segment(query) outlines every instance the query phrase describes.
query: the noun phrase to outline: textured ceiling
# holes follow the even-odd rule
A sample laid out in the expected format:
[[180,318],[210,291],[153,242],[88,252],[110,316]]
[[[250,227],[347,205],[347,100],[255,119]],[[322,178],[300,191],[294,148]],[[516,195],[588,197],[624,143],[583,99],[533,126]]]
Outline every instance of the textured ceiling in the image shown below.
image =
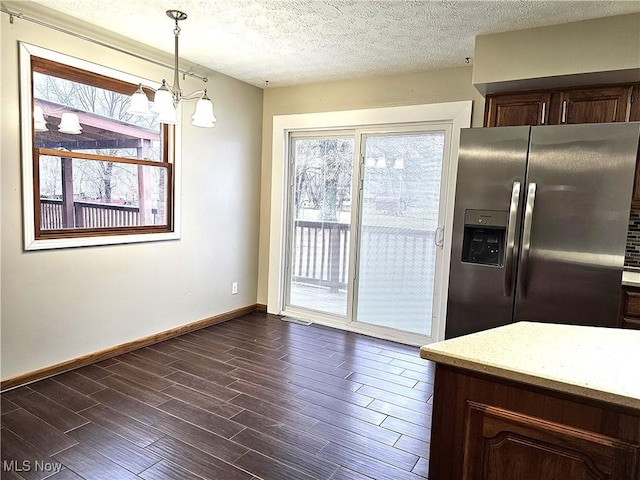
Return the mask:
[[181,23],[180,57],[258,86],[280,86],[462,66],[466,57],[472,57],[476,35],[636,12],[640,12],[640,1],[571,1],[515,0],[494,1],[346,0],[174,0],[163,2],[156,0],[39,0],[35,2],[168,52],[173,52],[173,23],[165,14],[165,9],[180,9],[190,16]]

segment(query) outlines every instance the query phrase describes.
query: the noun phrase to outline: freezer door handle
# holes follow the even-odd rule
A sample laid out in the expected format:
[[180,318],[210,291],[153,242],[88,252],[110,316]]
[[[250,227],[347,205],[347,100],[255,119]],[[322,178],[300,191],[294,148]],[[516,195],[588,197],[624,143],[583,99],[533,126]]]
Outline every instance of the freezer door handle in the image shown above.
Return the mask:
[[525,208],[522,245],[522,251],[520,267],[520,272],[518,284],[519,288],[519,298],[525,299],[527,294],[528,280],[529,260],[531,244],[531,236],[533,216],[537,184],[532,182],[528,187],[527,198]]
[[511,296],[513,280],[514,265],[515,247],[516,226],[520,197],[520,192],[521,186],[520,182],[513,182],[507,230],[505,264],[504,281],[504,296],[509,297]]

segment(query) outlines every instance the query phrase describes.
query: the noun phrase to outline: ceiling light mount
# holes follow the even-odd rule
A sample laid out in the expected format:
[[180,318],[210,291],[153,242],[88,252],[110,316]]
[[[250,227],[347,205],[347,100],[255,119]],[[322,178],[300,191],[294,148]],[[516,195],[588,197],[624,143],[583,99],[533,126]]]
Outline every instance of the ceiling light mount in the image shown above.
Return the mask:
[[128,113],[137,115],[148,116],[153,112],[158,113],[158,122],[170,124],[177,124],[177,108],[181,101],[198,100],[195,113],[192,119],[192,125],[203,127],[214,127],[217,120],[213,111],[213,103],[207,95],[205,90],[200,90],[187,95],[183,95],[179,80],[179,37],[181,30],[179,22],[187,18],[187,14],[178,10],[167,10],[166,15],[175,21],[174,34],[174,76],[173,85],[169,86],[163,78],[161,87],[155,91],[153,106],[149,109],[148,100],[141,84],[131,98],[131,103]]
[[176,26],[178,21],[181,21],[187,19],[187,14],[181,11],[177,10],[166,10],[166,15],[170,18],[174,19],[176,22]]

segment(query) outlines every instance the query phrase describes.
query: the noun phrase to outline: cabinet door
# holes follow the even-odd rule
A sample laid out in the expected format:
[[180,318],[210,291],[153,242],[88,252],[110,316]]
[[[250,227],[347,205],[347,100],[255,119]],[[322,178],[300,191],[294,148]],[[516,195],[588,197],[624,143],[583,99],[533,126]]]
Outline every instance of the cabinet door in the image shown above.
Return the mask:
[[561,92],[560,111],[560,124],[592,123],[629,122],[631,106],[631,97],[633,86],[622,86],[591,87],[582,89],[572,89]]
[[622,294],[622,328],[640,329],[640,290],[629,287],[623,287]]
[[633,85],[631,108],[630,117],[630,121],[640,121],[640,84]]
[[622,480],[631,479],[635,472],[636,457],[640,451],[637,445],[630,444],[614,438],[494,407],[470,402],[468,414],[463,478],[469,480],[567,480]]
[[485,127],[512,126],[537,125],[543,125],[548,123],[548,114],[551,95],[549,92],[528,92],[523,93],[500,95],[487,95],[487,101],[485,115]]

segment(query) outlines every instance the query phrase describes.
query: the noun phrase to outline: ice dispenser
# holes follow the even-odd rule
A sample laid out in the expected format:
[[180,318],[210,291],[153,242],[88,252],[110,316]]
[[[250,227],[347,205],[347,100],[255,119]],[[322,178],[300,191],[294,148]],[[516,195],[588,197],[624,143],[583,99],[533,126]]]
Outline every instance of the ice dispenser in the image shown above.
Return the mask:
[[508,211],[482,210],[476,210],[466,209],[465,216],[464,232],[462,254],[462,262],[482,265],[503,266],[504,258],[504,250],[508,215]]

